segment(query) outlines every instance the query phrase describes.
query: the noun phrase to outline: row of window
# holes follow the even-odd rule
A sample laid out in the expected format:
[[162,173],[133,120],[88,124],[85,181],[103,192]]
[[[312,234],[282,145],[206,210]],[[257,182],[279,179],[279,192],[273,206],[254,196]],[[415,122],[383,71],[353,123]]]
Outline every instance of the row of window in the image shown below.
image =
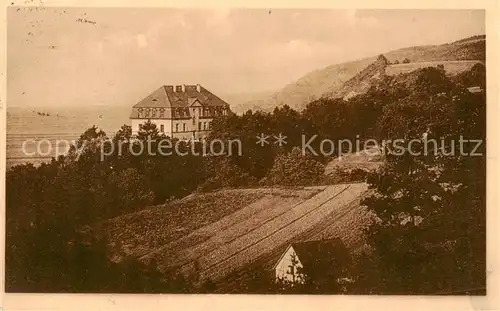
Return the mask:
[[[192,111],[198,114],[198,116],[205,117],[223,116],[227,115],[227,109],[219,108],[194,108],[196,109]],[[181,118],[190,116],[189,109],[185,108],[176,108],[178,109],[173,109],[173,117],[179,117]]]
[[[198,122],[198,131],[207,130],[211,129],[210,128],[210,122]],[[175,125],[175,132],[179,132],[180,126],[180,124],[178,123],[176,124]],[[182,131],[185,132],[186,130],[186,123],[182,123]]]
[[[178,123],[176,124],[175,125],[175,132],[179,132],[179,126],[180,124]],[[185,132],[186,130],[186,123],[182,123],[182,131]]]
[[[219,107],[213,107],[215,108],[209,107],[211,108],[196,108],[199,116],[206,117],[227,115],[228,113],[227,109]],[[138,113],[139,118],[157,118],[155,117],[164,118],[165,116],[165,109],[163,108],[159,109],[139,108]],[[173,108],[173,117],[189,117],[189,108]]]
[[159,118],[163,118],[164,116],[165,110],[164,108],[158,109],[160,110],[155,109],[151,109],[147,108],[146,109],[140,108],[138,109],[139,117],[142,118],[155,118],[158,116]]
[[[207,130],[211,129],[210,128],[210,122],[198,122],[198,131]],[[181,125],[180,123],[176,123],[175,126],[175,131],[173,132],[179,132],[181,127],[179,126]],[[159,132],[163,133],[165,132],[165,128],[163,124],[160,124]],[[186,132],[187,128],[186,126],[187,124],[186,123],[182,123],[182,132]],[[143,126],[143,124],[139,124],[139,130],[141,130]]]

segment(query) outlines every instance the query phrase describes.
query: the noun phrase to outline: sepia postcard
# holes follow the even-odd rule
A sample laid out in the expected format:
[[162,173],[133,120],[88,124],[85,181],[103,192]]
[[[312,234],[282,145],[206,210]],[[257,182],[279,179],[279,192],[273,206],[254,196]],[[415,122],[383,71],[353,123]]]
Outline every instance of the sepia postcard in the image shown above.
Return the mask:
[[[66,301],[66,309],[85,308],[86,297],[94,297],[95,308],[144,309],[159,308],[197,309],[182,302],[200,300],[197,308],[220,309],[262,308],[251,303],[257,300],[273,310],[288,303],[288,309],[339,307],[372,298],[401,299],[397,309],[418,308],[458,308],[453,302],[474,310],[499,309],[492,301],[493,253],[498,254],[491,244],[494,214],[492,185],[496,156],[492,113],[498,112],[498,52],[498,28],[489,26],[498,12],[486,6],[409,8],[399,7],[259,6],[182,6],[140,5],[105,6],[10,0],[5,10],[5,64],[2,103],[2,214],[5,218],[5,251],[2,260],[3,294],[0,306],[7,310],[53,309],[58,298]],[[404,302],[417,297],[425,299],[429,306]]]

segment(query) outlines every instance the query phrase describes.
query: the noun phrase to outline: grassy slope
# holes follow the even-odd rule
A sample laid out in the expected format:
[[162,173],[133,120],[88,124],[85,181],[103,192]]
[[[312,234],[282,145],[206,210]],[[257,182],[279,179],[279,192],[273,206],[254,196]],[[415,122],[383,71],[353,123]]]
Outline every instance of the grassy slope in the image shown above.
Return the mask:
[[292,207],[285,213],[260,226],[255,230],[238,238],[231,243],[226,244],[207,255],[197,258],[201,268],[201,278],[216,280],[251,263],[257,258],[272,252],[283,245],[295,240],[296,236],[310,229],[329,215],[339,213],[342,208],[357,198],[366,191],[366,184],[350,184],[329,186],[323,191],[302,203]]
[[403,64],[396,64],[387,66],[386,71],[386,75],[396,75],[413,71],[427,67],[435,67],[438,65],[443,65],[446,72],[450,75],[456,75],[469,70],[480,61],[434,61],[432,62],[423,62]]
[[[293,189],[269,189],[250,189],[224,190],[202,194],[193,194],[182,199],[167,204],[150,207],[141,211],[124,215],[96,224],[93,228],[94,233],[100,235],[106,235],[110,244],[118,249],[127,256],[148,258],[153,256],[167,245],[171,246],[175,242],[191,245],[197,242],[202,241],[214,230],[222,230],[229,225],[224,217],[228,215],[239,216],[232,214],[265,198],[274,196],[279,198],[296,197],[302,200],[317,192],[316,189],[305,190]],[[249,217],[253,215],[243,213],[243,217]]]
[[[112,243],[121,246],[123,251],[129,256],[138,257],[145,261],[156,259],[161,269],[180,268],[184,271],[196,270],[202,279],[222,280],[227,276],[252,267],[252,262],[273,259],[291,240],[316,239],[339,235],[350,246],[360,244],[360,221],[364,221],[366,212],[359,208],[359,198],[366,190],[366,183],[289,189],[272,188],[254,189],[225,190],[207,194],[195,194],[167,205],[154,207],[138,212],[118,217],[98,225],[96,229],[107,233]],[[351,219],[349,223],[337,224],[340,219]]]
[[244,206],[259,200],[265,194],[255,193],[243,193],[237,196],[222,191],[197,195],[167,204],[148,208],[139,212],[128,214],[97,224],[94,228],[97,234],[104,234],[108,237],[110,244],[117,247],[127,256],[139,257],[149,253],[164,245],[174,241],[203,226],[212,223]]
[[[365,208],[360,205],[360,201],[370,193],[366,192],[349,203],[336,209],[336,211],[323,218],[313,226],[294,237],[294,241],[298,242],[322,239],[339,238],[342,240],[353,255],[362,250],[365,244],[364,240],[363,229],[372,220],[372,216]],[[216,291],[220,293],[245,293],[245,287],[249,281],[253,278],[255,272],[264,270],[272,277],[274,265],[288,246],[288,243],[284,243],[271,251],[257,258],[252,262],[233,272],[217,282],[217,287]]]
[[[334,94],[347,81],[376,60],[377,56],[373,56],[365,59],[333,65],[308,73],[294,83],[286,86],[278,92],[265,98],[259,99],[255,99],[247,105],[239,105],[238,112],[257,106],[264,110],[271,110],[275,107],[283,104],[287,104],[295,109],[303,109],[307,103],[314,99],[318,98],[325,94]],[[484,36],[470,38],[447,44],[439,45],[411,47],[389,52],[383,54],[392,63],[397,60],[401,62],[405,58],[411,59],[411,63],[422,62],[464,60],[474,60],[485,61],[485,44],[486,40]]]

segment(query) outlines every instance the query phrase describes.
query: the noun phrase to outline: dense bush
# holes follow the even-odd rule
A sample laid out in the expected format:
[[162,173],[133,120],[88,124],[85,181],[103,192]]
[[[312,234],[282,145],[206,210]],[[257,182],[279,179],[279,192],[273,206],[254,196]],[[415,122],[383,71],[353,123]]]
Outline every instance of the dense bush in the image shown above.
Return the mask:
[[274,164],[269,174],[268,179],[269,182],[274,185],[297,186],[312,185],[318,182],[322,179],[324,171],[324,165],[308,155],[302,154],[301,148],[295,147],[291,152],[278,155],[275,160]]

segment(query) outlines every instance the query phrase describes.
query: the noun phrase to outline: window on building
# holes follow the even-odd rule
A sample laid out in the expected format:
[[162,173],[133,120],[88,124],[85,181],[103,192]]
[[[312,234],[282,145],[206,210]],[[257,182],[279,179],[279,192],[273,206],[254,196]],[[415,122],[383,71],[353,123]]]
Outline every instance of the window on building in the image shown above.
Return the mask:
[[201,131],[202,129],[202,122],[199,122],[198,125],[198,130]]
[[156,116],[156,109],[153,109],[152,112],[152,117],[155,118]]
[[175,128],[175,132],[178,132],[179,130],[179,124],[177,123]]
[[139,131],[142,130],[142,124],[139,124]]
[[161,109],[160,112],[160,118],[163,118],[164,116],[164,109]]
[[183,131],[186,132],[186,123],[183,123]]
[[203,122],[203,129],[206,130],[207,129],[206,125],[207,126],[206,122]]
[[145,112],[145,117],[148,118],[149,118],[150,114],[150,113],[149,109],[146,109]]
[[164,126],[162,123],[160,126],[160,130],[163,134],[164,130]]

